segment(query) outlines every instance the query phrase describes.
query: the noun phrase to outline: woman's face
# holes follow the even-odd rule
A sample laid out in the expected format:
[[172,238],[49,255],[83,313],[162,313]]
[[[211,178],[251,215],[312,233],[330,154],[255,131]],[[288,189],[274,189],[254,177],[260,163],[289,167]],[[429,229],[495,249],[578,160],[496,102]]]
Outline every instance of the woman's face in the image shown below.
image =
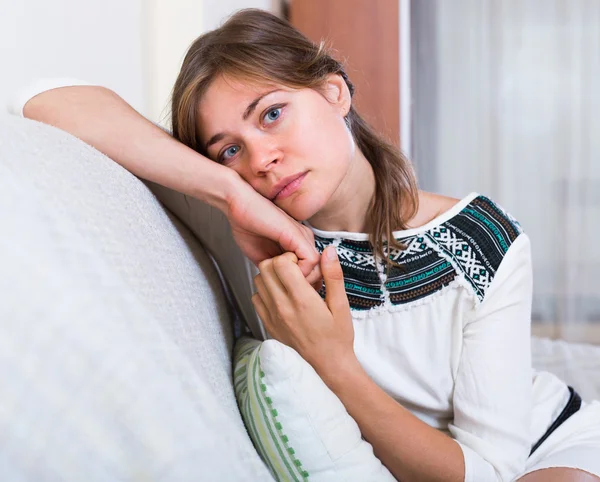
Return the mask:
[[350,96],[342,77],[331,75],[322,94],[312,89],[293,89],[279,85],[258,84],[223,76],[216,78],[208,88],[199,105],[199,127],[200,138],[210,158],[236,171],[259,193],[272,201],[291,216],[300,221],[308,219],[327,205],[344,179],[354,155],[354,141],[343,119],[350,107]]

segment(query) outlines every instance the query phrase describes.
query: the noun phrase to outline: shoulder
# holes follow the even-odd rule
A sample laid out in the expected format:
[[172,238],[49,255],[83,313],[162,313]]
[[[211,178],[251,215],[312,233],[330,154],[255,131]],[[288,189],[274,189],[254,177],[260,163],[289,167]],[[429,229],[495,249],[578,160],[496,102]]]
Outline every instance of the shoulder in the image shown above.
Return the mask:
[[419,203],[418,210],[414,217],[408,222],[408,227],[411,228],[420,227],[426,225],[433,220],[452,209],[460,200],[452,197],[446,196],[440,194],[423,191],[419,191]]
[[456,225],[461,225],[469,232],[475,236],[487,238],[493,241],[492,244],[483,248],[492,251],[497,250],[501,255],[505,254],[516,239],[523,231],[519,222],[507,211],[501,206],[490,198],[483,195],[477,195],[461,210],[454,221]]
[[467,201],[460,201],[460,205],[456,204],[456,199],[454,206],[460,206],[456,213],[443,222],[429,230],[428,234],[445,254],[462,273],[473,289],[480,300],[484,299],[486,293],[503,261],[508,255],[510,249],[523,232],[521,226],[509,213],[493,200],[483,195],[474,195]]
[[448,224],[461,229],[466,234],[478,236],[487,236],[494,234],[503,251],[506,252],[511,244],[522,232],[522,228],[519,222],[507,211],[501,206],[490,198],[484,195],[473,193],[463,199],[459,199],[434,193],[419,191],[419,210],[413,219],[409,222],[410,226],[427,226],[432,224],[442,227]]

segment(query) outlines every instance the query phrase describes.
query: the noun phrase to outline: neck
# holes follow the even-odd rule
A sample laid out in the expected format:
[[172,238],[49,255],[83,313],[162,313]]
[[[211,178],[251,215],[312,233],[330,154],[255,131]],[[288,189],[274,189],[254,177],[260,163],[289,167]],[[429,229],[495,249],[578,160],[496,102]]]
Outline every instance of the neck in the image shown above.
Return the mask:
[[368,212],[375,193],[375,176],[371,165],[359,149],[356,149],[354,156],[350,164],[346,175],[326,205],[317,213],[308,220],[311,225],[319,230],[330,231],[369,232]]

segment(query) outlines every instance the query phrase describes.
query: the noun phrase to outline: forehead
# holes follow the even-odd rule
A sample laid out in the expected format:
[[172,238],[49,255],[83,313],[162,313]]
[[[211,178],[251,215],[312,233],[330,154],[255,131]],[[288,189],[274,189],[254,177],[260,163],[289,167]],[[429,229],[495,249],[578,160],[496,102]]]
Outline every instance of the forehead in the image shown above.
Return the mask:
[[209,114],[213,116],[218,113],[239,114],[243,113],[249,104],[256,98],[272,90],[279,89],[292,90],[277,84],[273,83],[262,82],[254,80],[247,80],[221,75],[213,80],[201,98],[198,107],[198,113],[202,118]]
[[257,80],[240,78],[232,76],[220,75],[212,81],[200,99],[197,109],[197,128],[202,142],[206,142],[209,138],[217,133],[231,133],[241,129],[244,123],[243,116],[248,106],[258,98],[274,90],[279,90],[289,92],[296,92],[297,90],[277,83]]

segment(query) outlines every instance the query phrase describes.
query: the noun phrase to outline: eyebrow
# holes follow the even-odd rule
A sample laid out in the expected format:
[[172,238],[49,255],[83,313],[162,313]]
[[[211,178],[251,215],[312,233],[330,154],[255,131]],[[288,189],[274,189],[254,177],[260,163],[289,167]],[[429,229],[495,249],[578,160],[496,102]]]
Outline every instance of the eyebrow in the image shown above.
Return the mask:
[[[256,108],[259,102],[265,97],[282,89],[275,89],[262,94],[251,102],[246,109],[242,117],[244,121],[248,119],[252,114]],[[208,148],[221,140],[225,137],[225,133],[219,133],[212,136],[206,144],[205,147],[205,151],[208,151]]]

